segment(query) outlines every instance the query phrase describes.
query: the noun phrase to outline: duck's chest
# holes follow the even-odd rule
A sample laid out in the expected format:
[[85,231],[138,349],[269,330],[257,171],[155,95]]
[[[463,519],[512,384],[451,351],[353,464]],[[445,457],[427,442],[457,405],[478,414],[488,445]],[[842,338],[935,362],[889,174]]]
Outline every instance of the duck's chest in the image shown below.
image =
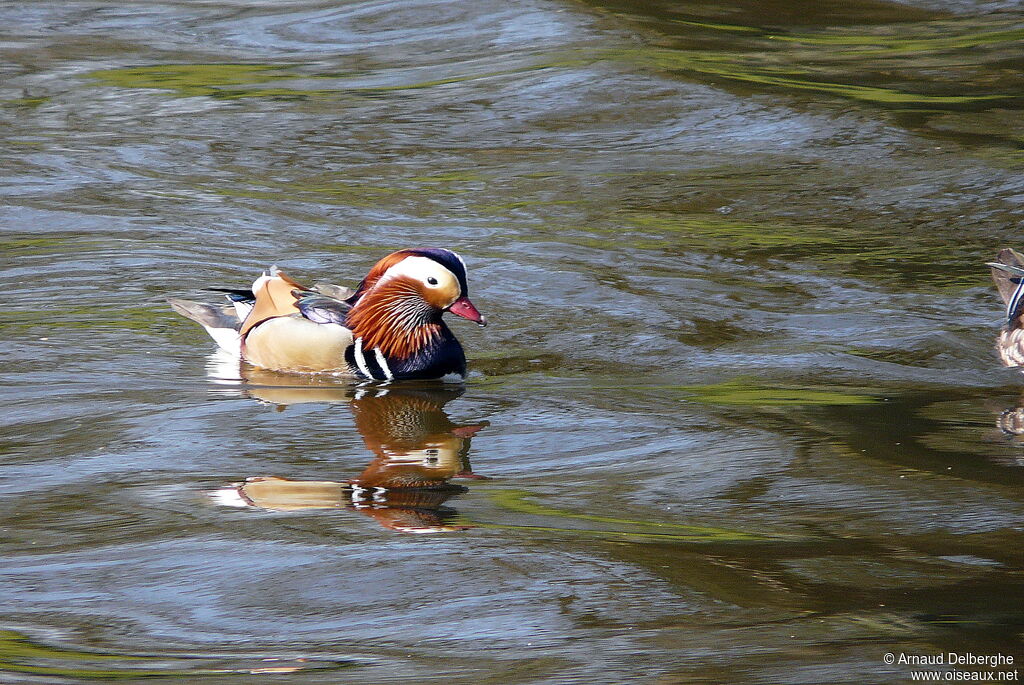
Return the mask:
[[466,361],[462,346],[450,332],[446,330],[434,340],[407,356],[401,357],[386,354],[377,347],[368,347],[362,337],[356,337],[351,345],[345,350],[344,357],[352,373],[360,379],[378,381],[388,381],[410,379],[438,379],[458,376],[460,380],[466,376]]

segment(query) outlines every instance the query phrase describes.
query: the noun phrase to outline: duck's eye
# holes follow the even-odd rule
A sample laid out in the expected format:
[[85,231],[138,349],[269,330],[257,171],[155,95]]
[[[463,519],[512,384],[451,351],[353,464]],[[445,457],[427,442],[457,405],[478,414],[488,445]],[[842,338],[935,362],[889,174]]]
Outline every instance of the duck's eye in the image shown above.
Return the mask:
[[438,285],[438,281],[436,278],[432,277],[428,277],[427,279],[427,283],[432,286],[434,286]]

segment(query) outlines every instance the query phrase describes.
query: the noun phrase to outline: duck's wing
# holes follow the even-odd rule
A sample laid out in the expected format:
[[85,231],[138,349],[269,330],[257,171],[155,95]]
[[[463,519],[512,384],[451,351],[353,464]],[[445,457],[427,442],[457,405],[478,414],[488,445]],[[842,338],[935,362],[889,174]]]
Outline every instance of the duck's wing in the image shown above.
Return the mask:
[[352,292],[339,286],[318,283],[317,292],[307,289],[274,267],[254,282],[251,289],[211,288],[216,291],[225,293],[232,304],[218,305],[178,299],[169,300],[172,308],[180,314],[202,325],[222,349],[267,369],[290,371],[348,371],[344,358],[345,350],[353,344],[351,331],[344,325],[350,305],[343,300]]
[[280,288],[275,285],[270,290],[269,306],[265,297],[260,320],[252,316],[258,300],[255,291],[258,286],[263,287],[275,280],[284,280],[292,284],[289,288],[298,285],[272,267],[271,274],[265,274],[253,284],[253,289],[209,288],[208,290],[225,293],[231,304],[227,305],[211,304],[174,298],[168,300],[172,308],[180,314],[200,324],[222,349],[234,355],[241,355],[241,339],[248,329],[272,315],[269,311],[276,308],[276,304],[284,299],[279,296]]
[[347,316],[353,305],[331,296],[323,295],[316,292],[296,290],[292,292],[297,300],[296,305],[304,318],[319,324],[334,324],[345,325]]
[[[269,274],[266,273],[254,282],[253,289],[208,288],[208,290],[225,293],[234,306],[239,320],[245,321],[247,329],[270,317],[295,313],[292,304],[305,317],[317,323],[343,323],[352,305],[345,302],[356,293],[350,288],[334,284],[318,283],[311,289],[306,289],[275,267],[271,267]],[[257,288],[262,292],[260,311],[250,320],[250,316],[257,303]]]
[[1021,328],[1021,315],[1024,311],[1024,256],[1010,248],[1004,248],[998,254],[995,262],[989,263],[995,284],[1006,307],[1007,325],[1012,328]]
[[299,290],[308,290],[275,267],[271,267],[269,273],[265,273],[253,282],[252,290],[254,297],[253,307],[242,323],[239,333],[243,338],[255,327],[270,319],[277,317],[298,314],[297,299],[292,291]]
[[317,283],[313,286],[312,290],[318,293],[335,299],[341,301],[348,301],[355,295],[356,291],[347,287],[333,284],[323,283]]
[[345,350],[353,344],[352,332],[343,324],[349,307],[342,301],[310,291],[275,268],[270,273],[260,277],[253,285],[255,300],[252,310],[240,327],[244,358],[258,366],[273,370],[310,372],[331,371],[349,371],[344,356]]

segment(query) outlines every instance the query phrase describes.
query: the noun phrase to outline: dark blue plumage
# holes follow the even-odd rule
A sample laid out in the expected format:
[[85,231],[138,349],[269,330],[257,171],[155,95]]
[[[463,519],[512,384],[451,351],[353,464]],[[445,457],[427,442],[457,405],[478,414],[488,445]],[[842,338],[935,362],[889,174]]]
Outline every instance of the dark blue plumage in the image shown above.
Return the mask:
[[345,360],[355,375],[365,380],[384,381],[429,378],[440,378],[454,374],[465,378],[467,368],[464,350],[447,325],[441,323],[438,335],[428,344],[406,359],[399,359],[382,355],[384,364],[378,359],[376,351],[367,351],[362,349],[361,345],[352,345],[345,350]]
[[234,289],[218,287],[211,287],[206,290],[217,292],[221,292],[225,293],[228,299],[233,302],[251,304],[255,302],[255,293],[250,289]]
[[463,348],[449,328],[442,322],[439,335],[429,344],[407,359],[389,363],[396,378],[438,378],[453,374],[466,377],[466,360]]
[[1007,303],[1006,311],[1007,325],[1012,326],[1015,320],[1021,315],[1024,308],[1024,279],[1020,278],[1015,278],[1010,281],[1015,283],[1016,287]]

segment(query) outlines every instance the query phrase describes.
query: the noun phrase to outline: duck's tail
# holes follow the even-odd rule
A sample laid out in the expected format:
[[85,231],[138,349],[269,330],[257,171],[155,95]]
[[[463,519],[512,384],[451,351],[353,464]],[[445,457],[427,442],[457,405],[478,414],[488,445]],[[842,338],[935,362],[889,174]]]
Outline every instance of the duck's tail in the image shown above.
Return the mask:
[[230,305],[216,305],[174,298],[166,300],[176,312],[200,324],[217,343],[220,348],[235,355],[240,355],[240,341],[239,330],[241,322],[234,307]]
[[225,305],[211,304],[174,298],[169,298],[168,302],[176,312],[200,324],[222,349],[234,355],[241,356],[241,342],[245,334],[254,326],[269,318],[300,311],[294,305],[296,299],[291,290],[300,286],[273,266],[254,282],[251,290],[238,290],[222,288],[211,289],[226,293],[231,304]]

